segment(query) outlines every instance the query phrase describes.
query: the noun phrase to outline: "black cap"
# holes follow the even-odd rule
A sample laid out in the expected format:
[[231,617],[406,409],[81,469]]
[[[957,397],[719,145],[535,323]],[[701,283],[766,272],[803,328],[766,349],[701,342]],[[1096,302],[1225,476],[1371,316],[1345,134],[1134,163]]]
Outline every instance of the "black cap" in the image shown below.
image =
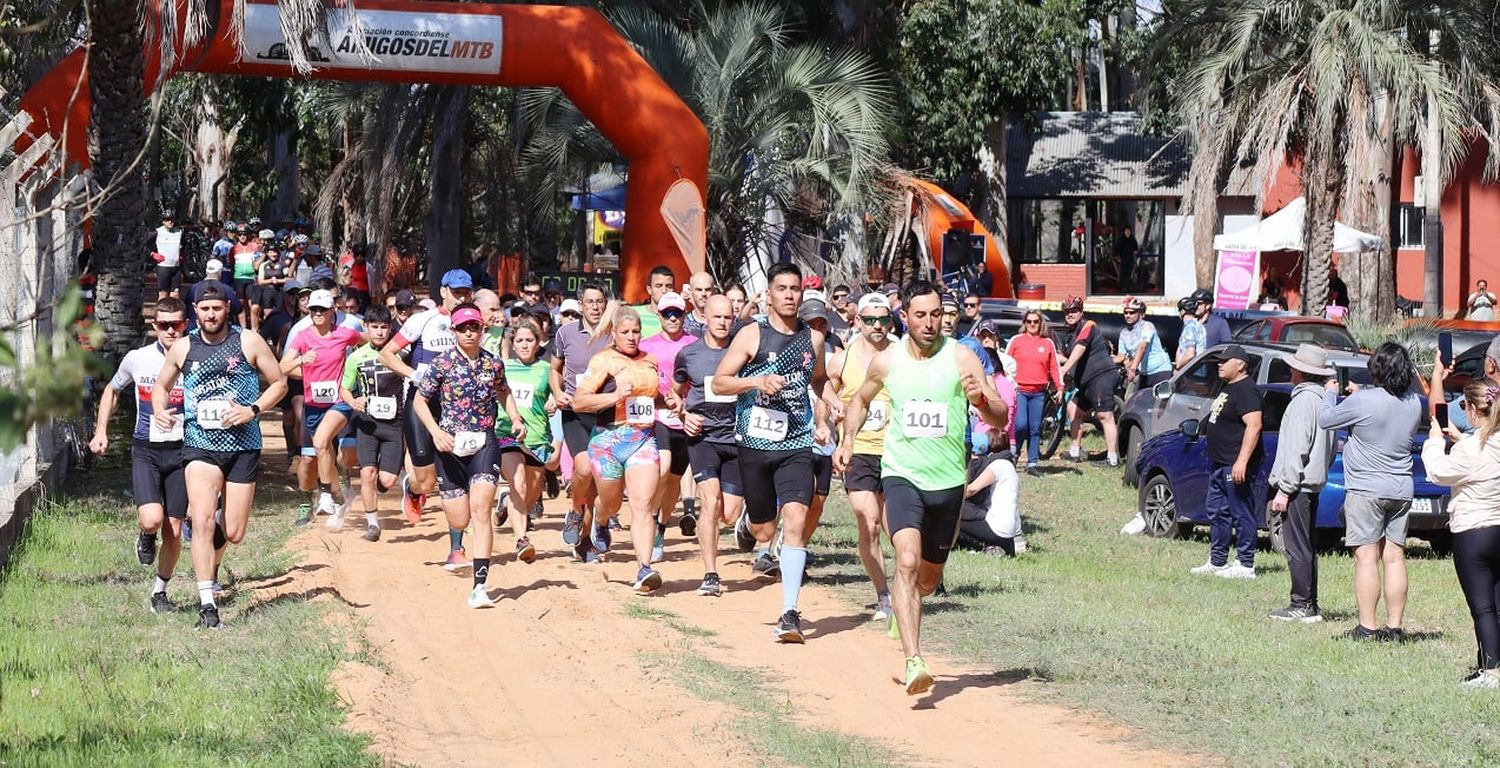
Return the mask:
[[1231,344],[1224,348],[1220,354],[1222,360],[1236,359],[1248,364],[1250,361],[1248,354],[1242,346],[1235,344]]
[[999,334],[998,323],[992,319],[984,319],[975,325],[970,335],[977,336],[981,333],[988,332],[994,335],[998,338]]
[[417,303],[416,295],[409,289],[401,289],[396,293],[395,298],[396,306],[400,307],[407,306],[415,306]]
[[214,300],[230,302],[230,295],[226,287],[218,281],[202,281],[195,287],[193,300],[195,304]]

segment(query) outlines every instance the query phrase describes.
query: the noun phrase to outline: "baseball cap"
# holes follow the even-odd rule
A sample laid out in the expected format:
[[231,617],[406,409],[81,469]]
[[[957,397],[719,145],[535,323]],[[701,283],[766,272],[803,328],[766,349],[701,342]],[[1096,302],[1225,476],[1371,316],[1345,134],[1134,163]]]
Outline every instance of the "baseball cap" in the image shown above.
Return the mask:
[[559,314],[571,312],[581,314],[581,304],[575,299],[568,298],[562,301],[559,306]]
[[473,307],[464,307],[455,311],[450,318],[450,325],[455,328],[466,323],[475,322],[483,324],[483,317],[480,311]]
[[414,292],[409,289],[400,289],[395,296],[395,302],[397,307],[408,307],[417,305],[417,298]]
[[827,306],[822,300],[813,300],[811,301],[805,301],[798,307],[798,318],[804,322],[810,322],[815,319],[820,319],[827,320]]
[[224,266],[223,262],[218,259],[210,259],[205,265],[205,274],[210,275],[216,275],[222,273]]
[[977,337],[979,334],[987,332],[998,337],[999,335],[998,325],[996,321],[992,319],[985,319],[975,325],[971,334]]
[[283,293],[292,293],[299,292],[303,288],[302,284],[295,280],[290,280],[283,285]]
[[195,287],[193,300],[195,304],[214,300],[230,302],[230,294],[224,285],[217,281],[205,281],[200,283]]
[[308,255],[318,256],[323,254],[323,250],[320,245],[316,243],[312,243],[306,247],[304,252]]
[[464,270],[455,268],[448,271],[441,277],[441,286],[449,288],[462,288],[473,289],[473,280],[471,275]]
[[310,295],[308,303],[309,308],[318,308],[331,309],[334,305],[334,297],[332,291],[322,290],[316,290]]
[[895,294],[899,293],[899,287],[894,283],[885,283],[881,288],[880,293],[887,295]]
[[686,304],[682,296],[675,292],[669,292],[662,295],[657,304],[658,311],[668,309],[686,310]]
[[1248,364],[1249,360],[1248,354],[1242,346],[1235,344],[1231,344],[1224,348],[1221,353],[1221,359],[1225,360],[1236,359]]
[[430,310],[435,309],[437,305],[435,301],[427,296],[418,301],[418,306],[419,306],[426,310]]
[[857,310],[861,312],[867,309],[874,308],[890,309],[890,303],[885,296],[879,293],[868,293],[860,298],[857,305]]

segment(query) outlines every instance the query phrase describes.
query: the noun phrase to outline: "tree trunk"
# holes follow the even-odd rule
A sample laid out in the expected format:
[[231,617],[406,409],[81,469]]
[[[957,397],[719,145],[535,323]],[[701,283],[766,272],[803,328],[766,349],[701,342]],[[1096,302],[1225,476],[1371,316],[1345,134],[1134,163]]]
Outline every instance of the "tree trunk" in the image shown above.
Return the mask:
[[[1008,119],[1001,119],[988,127],[986,144],[980,150],[979,164],[980,174],[974,195],[977,199],[980,220],[989,230],[1006,262],[1011,280],[1017,279],[1010,259],[1008,236],[1008,201],[1006,167]],[[984,254],[980,254],[982,269]]]
[[282,123],[282,127],[272,134],[269,149],[270,155],[269,162],[277,181],[276,191],[272,201],[271,222],[294,218],[298,212],[300,200],[300,165],[297,152],[298,138],[297,122],[293,119]]
[[1316,135],[1309,140],[1302,170],[1302,181],[1306,202],[1304,233],[1302,315],[1321,317],[1328,298],[1334,230],[1346,180],[1344,167],[1335,145],[1345,133],[1346,122],[1342,114],[1330,136]]
[[432,293],[436,296],[441,275],[460,264],[465,201],[463,191],[463,169],[465,139],[463,128],[469,88],[460,86],[438,86],[438,92],[432,126],[433,142],[429,175],[429,205],[424,229],[429,261],[428,275]]
[[222,114],[211,89],[205,89],[200,108],[199,122],[195,133],[193,152],[198,171],[198,199],[203,208],[202,214],[213,221],[222,220],[229,212],[229,187],[227,183],[232,169],[233,154],[243,122],[227,130],[223,124]]
[[1349,121],[1354,131],[1371,131],[1361,142],[1369,151],[1348,154],[1351,161],[1361,155],[1369,159],[1369,167],[1359,167],[1345,162],[1354,176],[1350,182],[1350,224],[1361,231],[1380,233],[1383,245],[1376,251],[1340,254],[1339,275],[1349,289],[1351,317],[1364,321],[1386,321],[1394,315],[1394,262],[1392,244],[1393,220],[1390,214],[1391,184],[1395,154],[1393,113],[1394,103],[1389,96],[1375,103],[1361,93],[1351,93],[1351,105],[1363,109],[1368,105],[1378,111],[1371,119],[1364,115]]
[[[1442,161],[1442,136],[1434,98],[1429,97],[1427,104],[1427,127],[1421,158],[1424,183],[1424,276],[1423,317],[1438,318],[1443,315],[1443,225],[1441,215],[1441,203],[1445,182]],[[1439,47],[1439,31],[1429,31],[1429,51],[1437,51]],[[1461,288],[1458,303],[1463,304],[1464,296]]]
[[110,191],[92,212],[93,261],[99,273],[96,295],[96,314],[105,332],[104,354],[115,360],[139,344],[143,336],[142,308],[144,253],[150,230],[146,213],[143,168],[137,161],[147,142],[147,116],[144,106],[144,42],[135,4],[108,0],[88,0],[89,57],[87,62],[91,102],[90,142],[93,176],[99,186]]

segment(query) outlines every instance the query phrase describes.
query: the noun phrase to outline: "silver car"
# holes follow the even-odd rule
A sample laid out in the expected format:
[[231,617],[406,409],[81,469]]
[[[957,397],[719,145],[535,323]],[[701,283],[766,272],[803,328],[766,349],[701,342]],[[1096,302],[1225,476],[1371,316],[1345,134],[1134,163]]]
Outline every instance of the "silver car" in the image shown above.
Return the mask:
[[[1226,343],[1211,348],[1174,373],[1170,380],[1157,384],[1152,390],[1140,390],[1127,400],[1119,420],[1119,450],[1123,458],[1125,481],[1132,486],[1138,482],[1136,462],[1141,444],[1161,432],[1175,429],[1184,421],[1202,419],[1223,383],[1218,375],[1218,363]],[[1250,358],[1249,375],[1258,384],[1291,383],[1291,369],[1288,362],[1295,354],[1297,345],[1248,342],[1234,342],[1245,350]],[[1342,384],[1369,382],[1366,369],[1368,354],[1329,349],[1328,360]]]

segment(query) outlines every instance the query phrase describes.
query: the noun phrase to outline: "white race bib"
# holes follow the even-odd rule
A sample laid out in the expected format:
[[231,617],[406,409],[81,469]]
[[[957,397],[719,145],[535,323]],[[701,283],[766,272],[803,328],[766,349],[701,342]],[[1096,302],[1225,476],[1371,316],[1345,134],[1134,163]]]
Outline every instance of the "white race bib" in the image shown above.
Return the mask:
[[486,432],[459,432],[454,437],[454,447],[452,453],[457,456],[464,457],[472,456],[484,446],[486,439]]
[[886,400],[877,400],[868,405],[867,415],[859,431],[864,432],[872,432],[881,430],[885,425],[888,417]]
[[148,420],[149,426],[149,443],[181,442],[184,438],[184,419],[179,415],[173,413],[173,428],[166,430],[162,430],[154,417]]
[[786,439],[789,429],[789,416],[786,412],[752,405],[747,433],[749,437],[765,441],[778,442]]
[[371,417],[381,420],[391,420],[395,418],[397,413],[397,402],[395,397],[370,396],[366,402],[366,411]]
[[309,382],[310,404],[324,406],[332,405],[338,401],[338,383],[334,381]]
[[707,376],[704,381],[704,394],[705,402],[712,403],[733,403],[737,400],[736,396],[730,395],[723,395],[716,393],[713,387],[713,376]]
[[532,408],[535,394],[535,386],[530,384],[512,384],[510,390],[518,410],[526,410]]
[[625,407],[626,421],[628,425],[638,427],[648,427],[654,424],[656,415],[655,400],[653,396],[634,396],[627,398]]
[[207,400],[198,402],[196,413],[196,421],[200,428],[216,430],[225,428],[223,421],[231,404],[228,400]]
[[903,405],[901,418],[904,436],[920,438],[942,438],[948,434],[948,404],[944,401],[922,401],[907,401]]

